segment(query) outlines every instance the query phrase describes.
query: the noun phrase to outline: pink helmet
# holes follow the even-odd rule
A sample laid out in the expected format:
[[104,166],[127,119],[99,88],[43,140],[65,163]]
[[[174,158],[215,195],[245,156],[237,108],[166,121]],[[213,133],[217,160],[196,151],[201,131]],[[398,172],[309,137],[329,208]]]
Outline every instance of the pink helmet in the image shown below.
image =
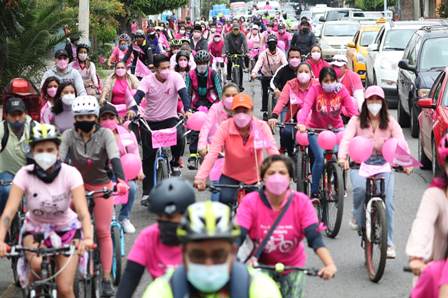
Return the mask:
[[445,166],[446,160],[448,156],[448,134],[444,134],[446,135],[440,140],[437,150],[438,150],[438,158],[439,164],[443,169]]

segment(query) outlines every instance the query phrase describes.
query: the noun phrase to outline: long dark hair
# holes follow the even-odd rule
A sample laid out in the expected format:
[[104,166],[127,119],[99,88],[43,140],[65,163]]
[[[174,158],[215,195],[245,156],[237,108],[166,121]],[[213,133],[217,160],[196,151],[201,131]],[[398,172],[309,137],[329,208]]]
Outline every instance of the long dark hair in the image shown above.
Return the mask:
[[53,76],[49,76],[51,77],[46,78],[42,86],[41,91],[41,103],[43,104],[47,101],[48,97],[47,89],[49,84],[54,81],[55,82],[59,85],[58,86],[60,85],[60,81],[57,77]]
[[[380,120],[379,127],[382,130],[388,129],[387,128],[389,124],[389,117],[388,108],[386,100],[382,97],[382,107],[379,113]],[[370,127],[369,114],[367,107],[367,100],[366,98],[362,106],[360,116],[359,115],[360,122],[360,126],[363,130]]]
[[68,86],[72,86],[74,88],[75,92],[75,96],[77,96],[77,91],[75,86],[73,82],[62,82],[58,87],[57,93],[56,93],[54,101],[54,105],[52,109],[52,112],[56,115],[57,115],[63,112],[63,105],[61,95],[62,91]]
[[332,67],[323,67],[319,74],[319,83],[322,84],[322,82],[328,74],[331,78],[334,82],[337,78],[337,77],[336,73]]

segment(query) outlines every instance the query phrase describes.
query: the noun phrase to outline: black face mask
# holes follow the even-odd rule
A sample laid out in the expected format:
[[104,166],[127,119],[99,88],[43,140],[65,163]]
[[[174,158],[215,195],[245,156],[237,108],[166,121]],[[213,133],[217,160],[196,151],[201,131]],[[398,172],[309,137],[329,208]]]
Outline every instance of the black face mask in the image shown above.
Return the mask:
[[30,173],[35,175],[36,176],[42,181],[47,184],[52,183],[59,173],[61,168],[61,164],[62,164],[61,160],[57,160],[55,164],[52,167],[52,168],[51,172],[46,171],[41,168],[38,164],[34,162],[34,167],[32,171],[30,171]]
[[270,52],[274,52],[276,49],[276,44],[268,44],[268,48]]
[[306,27],[304,28],[302,28],[302,32],[305,33],[309,33],[310,31],[310,29]]
[[75,129],[79,129],[84,132],[86,133],[91,132],[96,123],[95,121],[76,121],[74,125]]
[[168,221],[158,220],[158,224],[160,233],[160,239],[163,244],[170,246],[176,246],[180,244],[180,242],[176,234],[177,228],[179,224],[177,223],[172,222]]

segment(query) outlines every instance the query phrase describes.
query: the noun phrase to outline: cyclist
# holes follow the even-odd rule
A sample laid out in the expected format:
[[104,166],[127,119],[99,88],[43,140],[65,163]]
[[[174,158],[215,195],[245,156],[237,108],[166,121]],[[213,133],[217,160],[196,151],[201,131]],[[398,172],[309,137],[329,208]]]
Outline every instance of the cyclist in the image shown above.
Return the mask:
[[[284,122],[295,122],[297,113],[303,105],[303,101],[311,87],[316,83],[312,77],[311,67],[306,63],[301,63],[298,68],[298,72],[296,78],[287,82],[273,110],[271,117],[268,122],[272,129],[274,130],[278,122],[278,119],[284,108],[284,107],[288,105],[288,109],[285,117]],[[280,152],[287,152],[290,157],[294,155],[293,154],[295,143],[295,127],[290,125],[280,128],[280,141],[281,147]]]
[[[341,110],[344,106],[349,116],[357,115],[358,111],[356,106],[345,87],[337,81],[336,72],[330,67],[326,67],[320,72],[319,83],[311,87],[304,99],[304,103],[302,108],[298,114],[298,128],[301,132],[305,132],[307,128],[316,129],[338,129],[343,128],[343,124],[341,116]],[[309,134],[309,147],[314,157],[312,168],[311,198],[316,205],[319,201],[319,185],[324,165],[324,152],[317,142],[317,134]]]
[[288,62],[285,55],[282,51],[277,48],[277,39],[276,35],[272,34],[268,36],[267,41],[268,48],[262,51],[259,56],[257,62],[254,67],[251,76],[254,80],[260,70],[262,75],[261,79],[262,95],[262,106],[261,110],[263,113],[263,119],[267,121],[268,115],[268,110],[269,92],[270,82],[276,71],[282,66],[289,63]]
[[75,60],[69,64],[74,69],[78,70],[83,80],[84,86],[88,95],[92,95],[94,96],[100,93],[100,84],[98,76],[97,76],[95,64],[91,61],[88,56],[90,48],[87,44],[81,43],[77,45],[77,56]]
[[246,64],[250,64],[248,60],[249,58],[254,60],[255,62],[258,58],[258,57],[262,44],[262,36],[259,32],[259,26],[255,24],[253,24],[250,31],[248,32],[246,36],[248,48],[249,56],[251,57],[246,57],[247,59]]
[[330,67],[329,63],[325,61],[322,57],[322,51],[321,47],[317,44],[314,44],[311,49],[310,56],[306,61],[307,63],[311,65],[314,77],[318,78],[321,70],[325,67]]
[[[22,99],[15,97],[8,98],[5,108],[6,114],[6,118],[0,126],[0,137],[1,141],[0,152],[0,180],[7,181],[12,181],[15,175],[22,167],[26,165],[29,157],[29,151],[28,140],[30,136],[31,128],[35,126],[38,123],[34,121],[26,113],[26,106]],[[7,201],[10,190],[10,185],[0,185],[0,214],[2,213]]]
[[189,61],[191,54],[190,52],[185,50],[180,50],[175,56],[175,67],[170,69],[174,69],[174,71],[178,73],[182,76],[184,80],[186,79],[187,75],[193,67],[191,67]]
[[316,44],[317,42],[316,38],[313,32],[311,32],[311,26],[308,20],[302,20],[299,27],[299,32],[294,33],[294,34],[291,41],[291,46],[298,47],[301,53],[301,54],[306,56],[310,53],[312,46]]
[[57,77],[61,82],[72,82],[75,87],[77,94],[82,95],[87,95],[84,85],[83,80],[80,74],[77,70],[72,68],[69,64],[69,60],[68,55],[66,51],[62,49],[55,51],[55,66],[45,72],[42,78],[41,83],[41,89],[47,77],[53,76]]
[[76,97],[77,93],[74,85],[70,82],[64,82],[59,85],[55,98],[54,105],[52,108],[52,112],[54,115],[54,124],[61,133],[68,129],[73,128],[74,119],[72,109],[72,104]]
[[203,50],[207,51],[208,47],[208,44],[207,39],[204,39],[201,25],[197,24],[198,25],[195,25],[193,29],[193,33],[190,40],[190,46],[194,53],[199,52],[197,51]]
[[341,82],[346,88],[350,95],[356,99],[356,102],[359,109],[361,112],[361,108],[364,101],[364,90],[362,82],[359,76],[354,72],[347,67],[348,61],[346,55],[335,55],[331,63],[336,73],[339,82]]
[[[225,38],[225,52],[229,59],[227,63],[227,80],[229,81],[231,80],[232,66],[232,62],[230,58],[231,55],[239,55],[244,56],[247,52],[247,42],[245,37],[240,31],[240,27],[237,23],[232,26],[232,32],[228,33]],[[240,67],[239,66],[240,84],[240,91],[244,91],[243,84],[243,58],[239,57],[238,59]]]
[[[60,244],[68,244],[76,240],[78,247],[78,251],[81,256],[85,249],[93,247],[93,236],[88,208],[85,197],[82,177],[76,168],[63,163],[59,158],[60,137],[54,126],[46,124],[38,124],[33,127],[30,142],[34,163],[21,168],[17,173],[13,181],[8,203],[2,215],[0,230],[0,256],[5,256],[7,248],[5,237],[24,197],[26,212],[24,224],[21,228],[21,243],[24,247],[35,248],[41,245],[33,238],[37,234],[44,234],[43,247],[56,247]],[[56,268],[65,268],[56,278],[58,297],[75,297],[73,287],[79,258],[76,254],[70,258],[60,255],[55,258]],[[34,280],[39,276],[42,258],[33,253],[25,253],[25,259],[21,258],[27,269],[17,270],[22,286],[26,286],[29,282]],[[73,205],[75,211],[71,210]]]
[[60,82],[57,77],[51,76],[46,79],[43,84],[41,90],[41,97],[40,99],[41,103],[40,118],[41,122],[49,124],[54,121],[54,115],[51,110],[54,104],[56,95]]
[[[147,122],[151,129],[156,130],[175,127],[179,120],[177,112],[178,96],[182,99],[184,109],[187,113],[191,113],[190,106],[190,99],[183,79],[181,75],[170,70],[170,66],[169,59],[163,55],[155,55],[154,60],[155,74],[151,73],[142,80],[134,97],[138,105],[144,96],[147,101],[147,105],[144,111],[143,117]],[[142,127],[140,131],[142,140],[143,162],[143,169],[145,176],[143,183],[143,192],[142,205],[148,205],[149,193],[153,187],[154,177],[154,162],[157,150],[153,149],[151,135]],[[183,129],[180,124],[177,128],[177,145],[171,148],[172,157],[171,168],[173,175],[180,175],[179,160],[182,154],[184,146]]]
[[[255,184],[259,179],[258,170],[259,162],[261,163],[263,156],[263,147],[269,155],[278,154],[276,144],[271,131],[266,122],[256,119],[253,115],[253,100],[248,94],[240,93],[233,97],[232,107],[233,117],[221,123],[213,138],[210,146],[210,150],[207,154],[195,178],[194,184],[200,191],[205,190],[206,185],[205,183],[211,169],[220,153],[224,151],[225,159],[223,171],[219,183],[236,185],[241,183],[248,184]],[[232,189],[222,189],[220,193],[220,202],[230,205],[234,203],[236,190]]]
[[[117,179],[117,190],[121,196],[126,194],[128,188],[125,182],[125,178],[119,157],[120,157],[113,133],[108,129],[100,127],[97,122],[99,114],[99,105],[97,99],[92,96],[79,96],[73,101],[72,108],[75,119],[74,128],[66,130],[63,134],[60,150],[60,156],[63,161],[70,160],[71,164],[81,172],[85,185],[86,191],[96,191],[106,189],[111,189],[113,186],[108,174],[111,171],[107,164],[111,164],[112,173]],[[114,295],[114,291],[111,280],[112,254],[113,256],[110,228],[113,212],[114,201],[111,199],[100,198],[95,198],[94,216],[95,218],[95,232],[98,238],[103,277],[102,286],[102,297],[110,297]]]
[[270,86],[274,93],[277,98],[279,97],[286,83],[290,80],[294,79],[297,75],[297,71],[298,67],[301,62],[301,55],[299,49],[292,46],[288,51],[288,64],[282,66],[282,67],[278,68],[273,77],[270,83]]
[[149,285],[144,294],[143,298],[200,297],[225,297],[274,298],[281,297],[278,289],[273,281],[263,273],[251,270],[235,260],[235,246],[234,241],[240,234],[239,227],[232,222],[230,208],[218,202],[205,201],[207,202],[199,202],[189,206],[178,230],[178,235],[182,243],[183,265],[159,278]]
[[267,20],[266,29],[263,33],[262,31],[262,48],[266,48],[267,46],[267,40],[270,34],[275,34],[275,33],[273,29],[273,23]]
[[[131,44],[131,38],[125,33],[124,33],[119,36],[119,41],[118,46],[115,47],[110,56],[106,64],[111,68],[113,64],[117,63],[122,60],[125,56]],[[126,66],[128,67],[131,65],[132,61],[132,54],[126,62]]]
[[[282,155],[273,155],[266,158],[262,163],[260,173],[264,183],[264,188],[258,192],[253,192],[245,196],[237,210],[237,221],[242,231],[240,239],[241,244],[247,236],[256,243],[261,243],[281,210],[287,208],[283,216],[270,237],[269,241],[263,249],[261,256],[257,261],[254,256],[251,261],[273,266],[279,262],[286,266],[303,267],[306,262],[306,255],[302,241],[306,237],[309,245],[321,260],[324,266],[319,272],[319,276],[327,280],[333,278],[337,270],[329,251],[325,246],[320,231],[319,222],[315,210],[308,197],[302,193],[292,191],[289,186],[294,175],[294,167],[291,159]],[[278,279],[283,297],[303,297],[304,279],[303,271],[291,271]]]
[[146,40],[147,43],[149,48],[151,48],[153,54],[161,54],[164,52],[159,36],[156,31],[152,28],[150,28],[147,35]]
[[[381,150],[384,142],[390,138],[395,138],[399,140],[399,143],[406,147],[405,150],[409,151],[402,129],[394,118],[389,113],[383,89],[378,86],[370,86],[365,93],[366,101],[362,106],[360,115],[351,119],[345,129],[343,138],[340,144],[338,155],[339,162],[346,171],[349,167],[347,156],[348,148],[350,140],[356,136],[364,136],[372,140],[374,144],[374,153],[365,163],[378,165],[386,163],[382,155]],[[353,215],[355,220],[351,222],[351,226],[356,229],[361,228],[365,226],[364,209],[364,204],[366,193],[366,178],[359,175],[359,170],[353,169],[350,172],[351,183],[353,191]],[[388,258],[395,258],[396,254],[393,239],[394,233],[394,204],[393,200],[394,186],[394,177],[393,173],[384,173],[386,201],[386,215],[388,244],[387,255]],[[405,172],[410,173],[412,169],[406,168]]]
[[124,104],[128,106],[135,104],[131,94],[138,88],[139,82],[136,76],[127,72],[127,68],[124,62],[120,62],[116,63],[114,72],[108,77],[105,83],[100,99],[100,103],[103,104],[107,101],[115,105]]
[[175,38],[178,39],[187,38],[186,32],[186,28],[185,24],[179,24],[179,29],[177,33],[175,34]]
[[278,26],[278,32],[276,33],[280,44],[281,41],[285,47],[281,49],[284,51],[288,51],[292,37],[290,33],[286,31],[286,27],[285,24],[281,23]]
[[132,56],[131,73],[135,75],[135,70],[137,62],[137,59],[140,59],[143,63],[151,68],[153,65],[153,53],[151,48],[148,44],[146,40],[145,35],[143,31],[139,29],[134,35],[135,42],[130,46],[129,46],[127,51],[125,55],[121,60],[121,61],[126,63]]
[[406,246],[406,253],[409,257],[409,265],[415,275],[420,275],[429,261],[445,260],[448,247],[448,241],[447,237],[448,233],[448,202],[447,198],[448,180],[448,134],[445,134],[439,142],[437,149],[437,162],[441,170],[439,175],[433,179],[430,185],[423,194],[421,202],[415,218],[413,222],[411,231]]
[[182,264],[182,250],[176,232],[182,217],[188,206],[195,202],[195,195],[194,190],[189,182],[179,177],[173,177],[162,181],[157,184],[151,192],[151,203],[150,210],[157,215],[157,223],[151,225],[140,232],[129,253],[126,267],[118,289],[117,297],[131,297],[137,287],[146,268],[152,279],[155,279],[165,274],[170,268],[174,268]]
[[215,33],[214,32],[212,41],[209,43],[208,47],[208,51],[212,57],[212,65],[214,65],[214,63],[213,59],[216,57],[222,57],[223,55],[224,46],[224,42],[220,33]]
[[[208,52],[203,50],[201,50],[196,53],[195,57],[196,69],[190,71],[186,78],[186,88],[189,95],[192,99],[191,104],[191,108],[195,110],[202,106],[209,108],[214,103],[222,97],[222,84],[218,74],[209,66],[210,56]],[[199,132],[193,130],[190,134],[190,156],[188,160],[188,168],[192,170],[196,170],[196,161],[198,157],[197,148]]]

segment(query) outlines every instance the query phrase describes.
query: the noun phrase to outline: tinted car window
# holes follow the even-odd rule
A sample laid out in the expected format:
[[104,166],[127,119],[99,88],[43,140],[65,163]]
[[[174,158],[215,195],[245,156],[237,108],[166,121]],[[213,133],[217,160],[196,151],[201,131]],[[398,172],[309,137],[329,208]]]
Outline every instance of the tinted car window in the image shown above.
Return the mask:
[[347,10],[345,11],[329,11],[327,15],[326,21],[336,21],[340,20],[349,16],[349,11]]
[[325,26],[325,29],[323,35],[326,36],[353,36],[357,31],[359,27],[353,24],[336,24],[338,25],[329,26]]
[[420,71],[426,71],[443,68],[448,65],[448,46],[447,48],[448,37],[443,37],[441,38],[435,38],[426,40],[423,45],[420,58]]
[[366,31],[361,34],[360,45],[364,47],[366,47],[373,43],[374,40],[378,32],[370,31]]
[[386,33],[385,40],[383,47],[383,50],[387,51],[388,50],[401,51],[405,49],[412,35],[415,31],[414,29],[397,29],[395,30],[390,30]]

